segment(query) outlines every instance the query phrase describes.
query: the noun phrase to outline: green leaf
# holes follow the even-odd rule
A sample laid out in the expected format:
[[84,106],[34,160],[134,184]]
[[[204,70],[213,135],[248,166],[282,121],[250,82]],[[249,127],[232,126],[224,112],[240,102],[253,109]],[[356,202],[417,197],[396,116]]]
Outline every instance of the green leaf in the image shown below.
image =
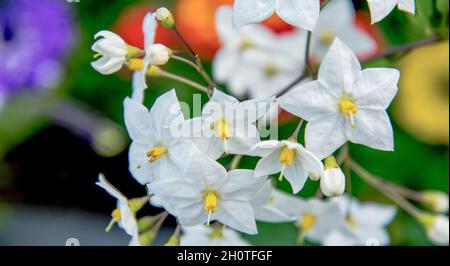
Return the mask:
[[436,3],[436,7],[438,11],[442,16],[446,16],[448,15],[449,7],[449,1],[447,0],[437,0]]

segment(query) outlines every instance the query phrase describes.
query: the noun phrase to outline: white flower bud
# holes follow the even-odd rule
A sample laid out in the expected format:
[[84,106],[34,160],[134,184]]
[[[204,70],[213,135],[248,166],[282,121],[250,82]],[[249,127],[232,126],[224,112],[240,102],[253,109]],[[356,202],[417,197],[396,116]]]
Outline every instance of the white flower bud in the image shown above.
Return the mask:
[[441,215],[437,215],[423,214],[419,218],[426,230],[428,238],[432,242],[437,245],[449,245],[449,217]]
[[448,194],[438,191],[424,191],[423,194],[422,202],[426,207],[435,212],[445,213],[448,211],[449,207],[449,199]]
[[151,46],[150,46],[147,51],[147,55],[150,61],[151,65],[159,66],[164,65],[168,62],[172,55],[172,50],[165,46],[161,44],[155,44]]
[[325,170],[320,182],[320,186],[323,194],[329,197],[334,197],[339,196],[343,194],[345,190],[345,176],[344,174],[338,165],[335,158],[331,156],[325,159]]
[[157,21],[161,23],[165,28],[173,28],[175,24],[175,22],[174,18],[172,14],[167,8],[163,7],[158,9],[157,9],[155,17]]

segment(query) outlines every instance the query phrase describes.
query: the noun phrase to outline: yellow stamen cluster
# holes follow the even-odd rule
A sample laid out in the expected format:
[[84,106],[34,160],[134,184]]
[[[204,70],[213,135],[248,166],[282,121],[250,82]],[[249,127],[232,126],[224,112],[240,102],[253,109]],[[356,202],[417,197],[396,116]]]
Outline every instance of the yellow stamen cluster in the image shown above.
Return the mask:
[[208,214],[207,225],[208,227],[209,225],[212,213],[216,212],[218,204],[218,197],[216,192],[212,190],[206,190],[204,193],[204,210],[209,213]]
[[131,71],[138,71],[143,69],[144,68],[144,64],[142,59],[133,58],[128,60],[128,66]]
[[345,220],[347,224],[351,227],[355,228],[357,227],[357,223],[354,218],[350,215],[349,214],[346,218],[346,220]]
[[354,116],[358,111],[358,109],[356,105],[351,99],[347,98],[344,97],[339,103],[339,107],[340,111],[342,114],[350,117],[350,119],[352,127],[356,127],[355,121],[354,120]]
[[161,158],[161,157],[167,153],[167,149],[165,147],[159,146],[157,146],[151,149],[151,150],[147,152],[148,161],[151,163],[156,161]]
[[224,119],[226,118],[220,118],[222,119],[218,119],[213,125],[213,129],[214,128],[216,132],[218,137],[223,141],[224,141],[225,151],[226,154],[230,153],[229,152],[228,147],[228,143],[227,139],[231,136],[231,132],[226,120]]
[[282,166],[282,169],[279,177],[279,181],[283,181],[282,180],[284,173],[286,167],[292,165],[294,159],[296,154],[296,150],[294,149],[290,149],[289,147],[285,146],[281,149],[281,151],[279,161]]
[[267,77],[272,77],[278,74],[279,71],[277,67],[273,64],[266,64],[264,68],[264,72]]
[[335,35],[331,29],[325,29],[320,32],[319,37],[320,41],[325,44],[331,44],[335,38]]
[[106,228],[105,227],[105,232],[109,232],[112,228],[114,224],[120,222],[121,220],[121,212],[119,208],[115,208],[111,214],[112,218],[110,222]]
[[310,213],[305,213],[299,223],[299,225],[300,229],[304,232],[307,232],[311,230],[314,226],[316,222],[317,218],[316,216]]
[[253,47],[254,45],[252,41],[248,40],[243,40],[240,45],[240,49],[243,50],[245,50]]

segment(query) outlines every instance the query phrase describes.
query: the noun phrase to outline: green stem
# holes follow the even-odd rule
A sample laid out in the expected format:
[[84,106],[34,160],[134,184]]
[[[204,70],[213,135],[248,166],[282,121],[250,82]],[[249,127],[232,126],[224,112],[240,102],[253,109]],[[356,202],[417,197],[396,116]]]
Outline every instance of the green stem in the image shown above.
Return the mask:
[[171,73],[161,70],[160,69],[159,76],[174,80],[185,84],[190,86],[202,92],[209,94],[209,92],[208,88],[201,85],[195,82],[185,78],[172,73]]

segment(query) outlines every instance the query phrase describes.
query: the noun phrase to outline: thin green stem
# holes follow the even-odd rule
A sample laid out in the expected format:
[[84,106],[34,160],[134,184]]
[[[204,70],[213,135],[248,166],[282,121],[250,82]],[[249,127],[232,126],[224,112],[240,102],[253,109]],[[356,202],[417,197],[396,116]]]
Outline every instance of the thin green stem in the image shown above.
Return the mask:
[[208,88],[195,82],[185,78],[172,73],[166,71],[160,70],[159,75],[160,77],[164,77],[170,79],[183,83],[192,87],[202,92],[209,94],[209,92]]
[[232,160],[230,166],[230,170],[232,170],[237,169],[242,158],[242,155],[235,155]]
[[295,140],[296,142],[298,139],[298,137],[299,133],[304,121],[303,119],[300,119],[298,124],[296,128],[291,136],[291,138]]
[[187,64],[192,67],[196,70],[199,71],[198,67],[195,63],[190,60],[180,56],[174,55],[173,54],[171,58],[177,61],[182,62],[186,64]]

